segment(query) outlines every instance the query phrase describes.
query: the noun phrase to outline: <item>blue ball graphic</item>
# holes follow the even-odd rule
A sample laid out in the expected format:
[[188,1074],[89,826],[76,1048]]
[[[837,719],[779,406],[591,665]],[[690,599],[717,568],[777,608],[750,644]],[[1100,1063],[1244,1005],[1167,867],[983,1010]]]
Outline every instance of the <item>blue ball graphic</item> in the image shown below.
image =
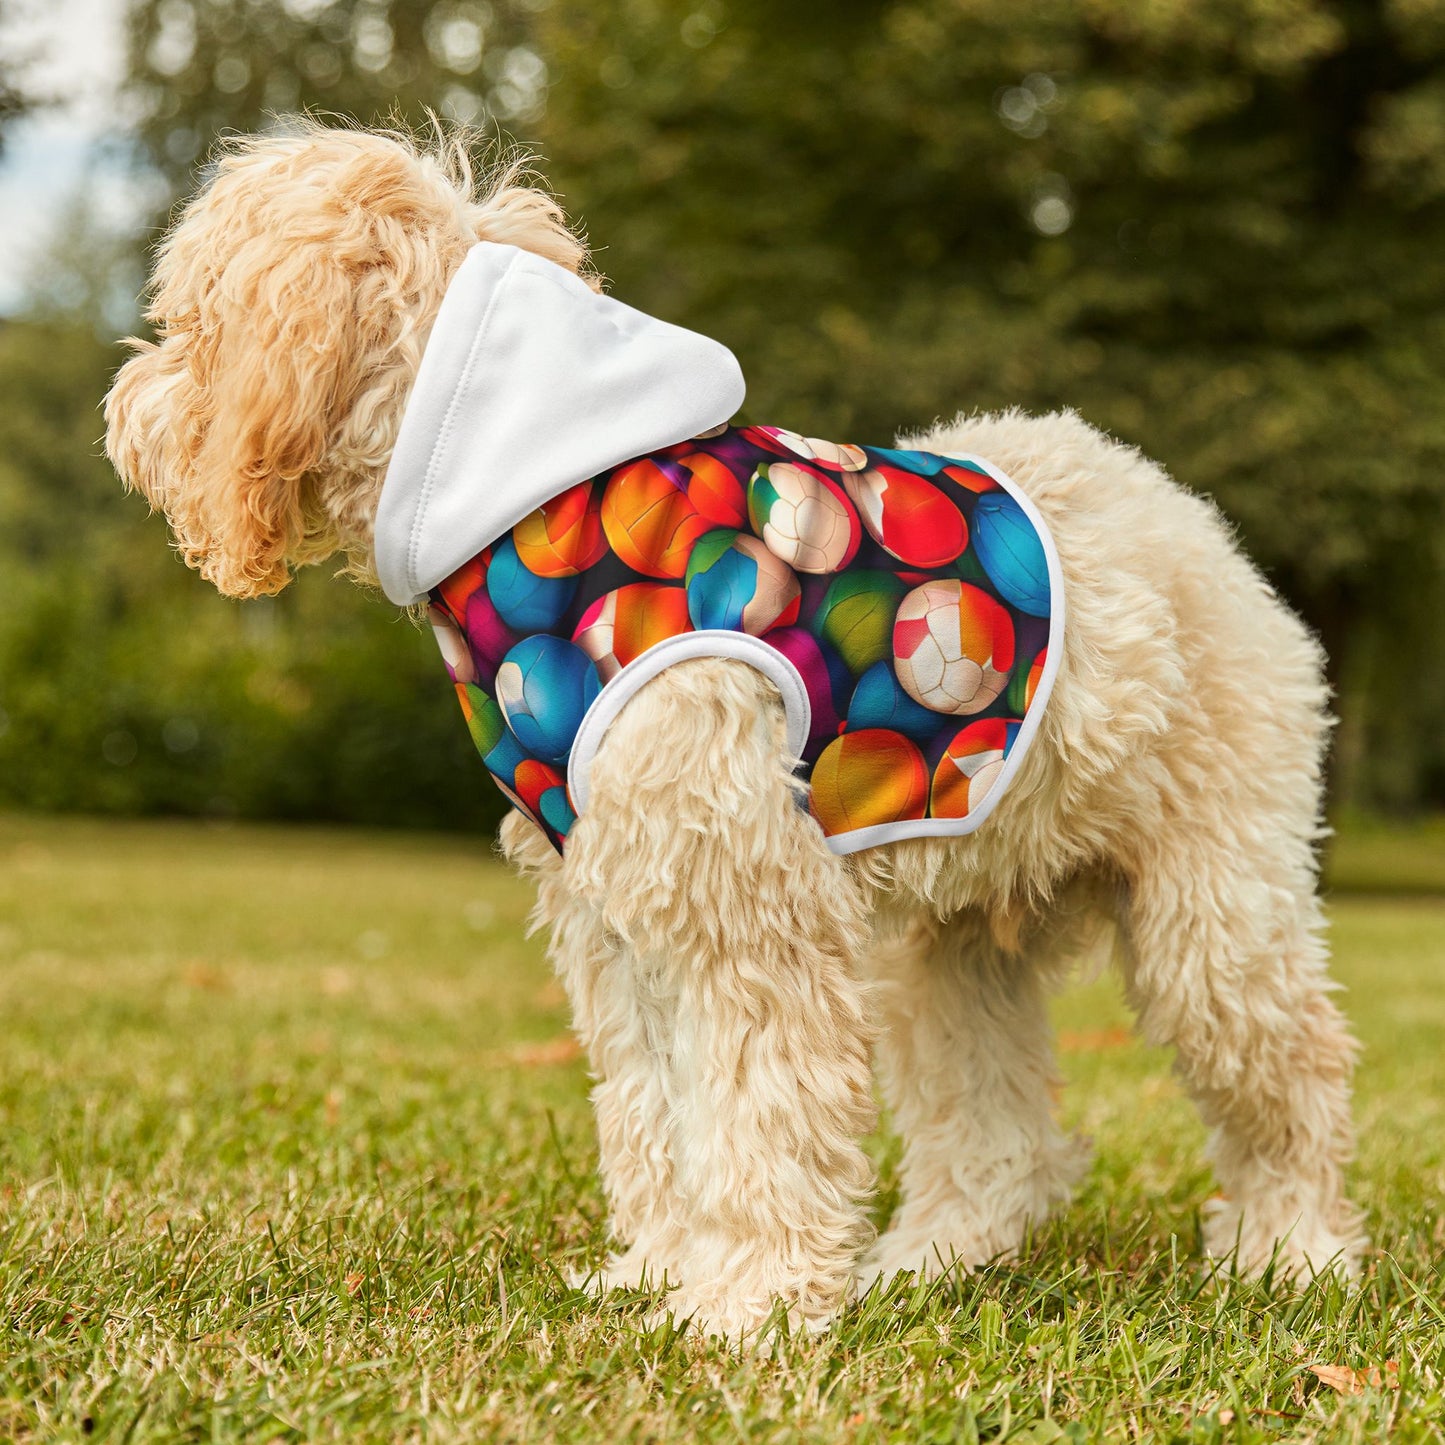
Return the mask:
[[490,772],[508,786],[512,788],[517,768],[528,757],[517,738],[509,728],[504,727],[496,743],[483,757],[484,764]]
[[1041,538],[1020,505],[1012,496],[1000,491],[987,493],[979,497],[974,510],[972,522],[972,547],[987,576],[1004,600],[1023,613],[1046,618],[1050,613],[1050,585],[1047,560]]
[[557,625],[575,595],[578,584],[578,577],[544,578],[530,571],[521,561],[510,532],[496,545],[487,571],[486,590],[497,612],[508,626],[519,632],[536,632],[550,630]]
[[567,795],[566,787],[552,787],[542,793],[539,803],[539,811],[544,822],[549,826],[561,837],[566,837],[576,818]]
[[848,709],[847,724],[849,731],[868,729],[888,729],[902,733],[917,742],[924,742],[935,736],[946,719],[915,701],[901,686],[890,662],[885,659],[874,663],[859,678]]
[[915,450],[866,446],[864,450],[872,462],[880,462],[925,476],[937,476],[952,460],[946,456]]
[[754,559],[731,545],[739,534],[731,529],[719,529],[699,541],[689,561],[685,586],[690,620],[696,629],[743,630],[744,610],[757,591],[758,567]]
[[508,651],[497,671],[496,694],[509,728],[529,755],[557,765],[566,758],[585,712],[601,691],[601,681],[592,659],[572,642],[548,634],[528,637]]

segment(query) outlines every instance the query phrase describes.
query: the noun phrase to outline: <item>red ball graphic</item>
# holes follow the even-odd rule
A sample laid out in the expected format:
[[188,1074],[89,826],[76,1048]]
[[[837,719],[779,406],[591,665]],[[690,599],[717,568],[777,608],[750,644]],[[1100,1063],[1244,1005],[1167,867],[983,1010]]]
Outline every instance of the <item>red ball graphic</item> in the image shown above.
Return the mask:
[[891,555],[912,568],[936,568],[953,562],[968,544],[968,525],[956,504],[927,479],[907,470],[880,463],[864,471],[844,474],[842,480],[870,535]]

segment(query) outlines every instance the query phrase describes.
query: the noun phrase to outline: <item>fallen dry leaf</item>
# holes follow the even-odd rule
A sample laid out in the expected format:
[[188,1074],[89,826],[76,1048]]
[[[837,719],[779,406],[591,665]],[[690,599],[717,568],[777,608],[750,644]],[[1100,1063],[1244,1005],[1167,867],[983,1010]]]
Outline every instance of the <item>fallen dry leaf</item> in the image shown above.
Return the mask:
[[1105,1051],[1126,1047],[1134,1042],[1134,1036],[1127,1028],[1114,1027],[1105,1030],[1082,1032],[1060,1032],[1057,1041],[1059,1049],[1066,1052]]
[[186,965],[182,973],[182,980],[188,987],[215,992],[227,992],[230,987],[230,981],[222,970],[200,961],[192,961]]
[[525,1067],[549,1066],[569,1063],[583,1056],[581,1046],[572,1035],[564,1035],[544,1042],[518,1045],[506,1051],[502,1058],[504,1062]]
[[347,1294],[353,1297],[358,1293],[364,1281],[364,1274],[356,1272],[346,1275],[344,1282]]
[[550,1009],[564,1007],[567,1002],[567,996],[559,980],[551,979],[536,994],[534,1001],[538,1007]]
[[1383,1372],[1375,1367],[1363,1369],[1323,1364],[1311,1364],[1308,1369],[1325,1385],[1343,1395],[1360,1395],[1368,1388],[1380,1388],[1395,1389],[1399,1388],[1398,1373],[1398,1361],[1386,1361]]

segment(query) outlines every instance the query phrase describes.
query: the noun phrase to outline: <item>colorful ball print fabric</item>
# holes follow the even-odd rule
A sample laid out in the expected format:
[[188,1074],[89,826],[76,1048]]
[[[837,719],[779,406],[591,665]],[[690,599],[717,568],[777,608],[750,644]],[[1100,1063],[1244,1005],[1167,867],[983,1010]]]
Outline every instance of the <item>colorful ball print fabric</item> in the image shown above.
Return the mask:
[[431,595],[433,625],[477,750],[503,792],[561,848],[575,817],[567,770],[580,724],[602,691],[652,646],[687,633],[744,634],[781,654],[800,677],[812,709],[801,765],[809,783],[809,808],[838,852],[912,834],[967,832],[1003,779],[1011,752],[1047,688],[1049,648],[1059,646],[1049,544],[1030,512],[983,463],[919,452],[832,443],[769,427],[726,426],[580,482],[535,511],[442,583]]

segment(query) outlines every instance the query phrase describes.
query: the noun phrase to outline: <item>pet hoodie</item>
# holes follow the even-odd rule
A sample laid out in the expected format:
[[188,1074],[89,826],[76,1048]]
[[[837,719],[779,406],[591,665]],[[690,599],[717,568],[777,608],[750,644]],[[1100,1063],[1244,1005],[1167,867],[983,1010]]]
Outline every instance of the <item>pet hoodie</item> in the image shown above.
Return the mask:
[[674,662],[704,656],[730,657],[755,667],[778,687],[809,810],[838,854],[905,837],[967,834],[996,806],[1037,730],[1062,655],[1063,601],[1057,554],[1039,514],[1005,474],[981,457],[834,443],[771,427],[733,424],[745,392],[739,364],[726,347],[597,294],[565,268],[514,247],[484,242],[473,247],[448,289],[420,365],[378,505],[374,560],[385,594],[401,607],[425,602],[474,742],[498,786],[559,848],[587,802],[589,768],[610,724],[640,687]]

